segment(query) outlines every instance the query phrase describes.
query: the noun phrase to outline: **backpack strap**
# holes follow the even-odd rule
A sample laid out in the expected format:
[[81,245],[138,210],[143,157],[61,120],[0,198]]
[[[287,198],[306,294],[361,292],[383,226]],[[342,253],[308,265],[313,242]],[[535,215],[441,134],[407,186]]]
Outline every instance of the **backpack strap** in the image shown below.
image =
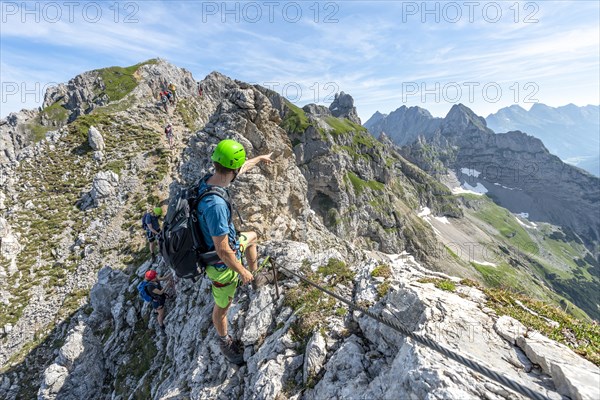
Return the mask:
[[[243,225],[244,222],[237,208],[234,208],[230,200],[229,192],[224,188],[217,186],[210,186],[200,194],[197,200],[196,205],[194,208],[194,214],[197,214],[197,204],[199,204],[202,199],[210,195],[215,195],[222,198],[226,202],[229,212],[228,225],[232,223],[233,214],[233,210],[235,210]],[[198,232],[193,236],[198,236],[194,240],[196,245],[201,242],[198,238],[202,235]],[[236,244],[230,241],[230,246],[232,249],[236,249]],[[196,215],[196,223],[199,223],[198,218]],[[200,246],[197,248],[206,247],[205,243],[204,246]],[[206,177],[202,180],[209,178]]]
[[223,199],[226,203],[229,210],[229,215],[228,224],[232,223],[233,207],[229,199],[229,194],[226,189],[218,186],[211,186],[202,192],[197,199],[197,204],[204,198],[210,195],[215,195]]
[[160,287],[159,286],[152,282],[148,282],[144,287],[144,289],[149,296],[153,299],[159,298],[161,296],[153,292],[154,289],[158,289]]

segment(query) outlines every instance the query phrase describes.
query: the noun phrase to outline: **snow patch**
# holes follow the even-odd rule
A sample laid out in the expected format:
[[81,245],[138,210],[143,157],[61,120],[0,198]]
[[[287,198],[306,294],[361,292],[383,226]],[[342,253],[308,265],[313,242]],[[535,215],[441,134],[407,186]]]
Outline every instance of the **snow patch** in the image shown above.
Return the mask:
[[465,168],[461,168],[462,169],[460,171],[464,174],[468,176],[472,176],[477,178],[482,173],[478,171],[477,170]]
[[496,183],[493,184],[496,186],[500,186],[505,189],[513,191],[514,190],[524,190],[520,188],[514,188],[508,187],[496,182]]
[[442,216],[444,217],[434,217],[435,219],[444,224],[450,224],[450,223],[447,218],[448,217]]
[[474,186],[474,187],[465,182],[463,185],[463,187],[467,190],[469,190],[478,193],[484,194],[488,192],[487,188],[482,184],[478,182],[476,186]]
[[497,267],[497,264],[485,261],[481,261],[473,260],[474,263],[485,266]]
[[416,215],[420,217],[425,217],[430,215],[431,214],[431,210],[427,207],[423,207],[419,213]]
[[[516,217],[515,218],[518,223],[524,227],[529,228],[537,228],[537,226],[534,222],[528,221],[528,223],[527,223]],[[524,217],[520,214],[517,214],[522,217]],[[525,214],[527,213],[523,213],[521,214]]]

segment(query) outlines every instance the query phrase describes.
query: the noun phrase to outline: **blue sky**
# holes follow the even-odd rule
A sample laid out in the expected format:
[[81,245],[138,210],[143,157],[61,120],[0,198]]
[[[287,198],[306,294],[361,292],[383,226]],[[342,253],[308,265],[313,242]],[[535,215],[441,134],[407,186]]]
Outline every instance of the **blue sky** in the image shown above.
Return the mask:
[[503,107],[518,103],[528,110],[535,100],[555,107],[571,103],[579,105],[600,104],[600,1],[556,2],[476,1],[472,2],[372,1],[259,1],[253,2],[163,1],[88,2],[84,1],[26,2],[1,1],[0,45],[1,117],[23,108],[32,108],[42,104],[44,87],[56,82],[65,82],[81,72],[113,65],[128,66],[150,58],[160,57],[190,70],[198,81],[214,69],[242,81],[268,85],[299,105],[313,102],[329,104],[334,91],[344,91],[352,95],[363,123],[377,110],[387,113],[403,105],[425,107],[435,116],[444,116],[453,104],[461,102],[483,117]]

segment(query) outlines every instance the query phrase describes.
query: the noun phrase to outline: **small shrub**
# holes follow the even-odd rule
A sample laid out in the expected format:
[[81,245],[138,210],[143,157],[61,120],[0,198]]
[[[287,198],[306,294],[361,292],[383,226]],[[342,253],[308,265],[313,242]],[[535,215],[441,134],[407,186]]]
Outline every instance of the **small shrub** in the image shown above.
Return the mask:
[[371,277],[376,277],[391,278],[392,274],[390,266],[386,264],[379,264],[371,273]]
[[330,258],[326,266],[320,266],[317,271],[322,275],[326,277],[333,277],[331,281],[331,285],[335,285],[339,283],[343,284],[353,280],[356,274],[342,261],[335,258]]
[[376,288],[379,298],[383,298],[389,291],[391,287],[391,286],[390,282],[386,280]]
[[447,279],[431,278],[422,278],[418,280],[418,282],[423,283],[433,283],[435,287],[440,289],[443,290],[450,291],[452,292],[456,290],[456,284],[452,281]]

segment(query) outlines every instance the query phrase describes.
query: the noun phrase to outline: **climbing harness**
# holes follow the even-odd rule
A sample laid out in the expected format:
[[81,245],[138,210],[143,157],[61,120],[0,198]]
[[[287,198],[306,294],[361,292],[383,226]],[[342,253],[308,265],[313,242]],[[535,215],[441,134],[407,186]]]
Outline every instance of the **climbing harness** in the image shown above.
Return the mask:
[[430,348],[455,361],[456,361],[518,393],[535,400],[548,400],[548,397],[536,392],[520,383],[496,372],[481,364],[456,353],[449,349],[421,335],[411,332],[400,325],[374,313],[342,297],[294,272],[287,268],[281,266],[278,268],[284,271],[336,299],[353,309],[391,328],[421,344]]

